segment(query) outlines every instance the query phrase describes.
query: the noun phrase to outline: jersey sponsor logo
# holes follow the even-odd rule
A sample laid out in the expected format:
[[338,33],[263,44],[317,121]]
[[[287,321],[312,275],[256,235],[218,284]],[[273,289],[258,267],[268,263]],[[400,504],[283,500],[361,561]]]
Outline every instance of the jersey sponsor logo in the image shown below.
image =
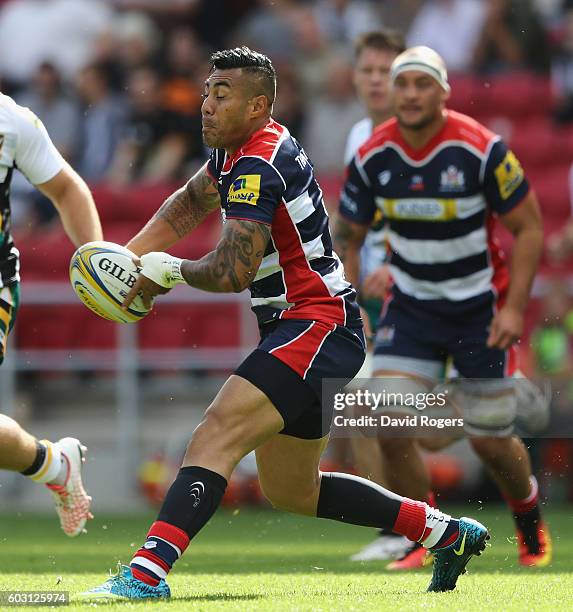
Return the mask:
[[390,219],[415,220],[440,221],[448,221],[457,218],[457,207],[455,199],[433,199],[413,198],[411,199],[398,200],[388,199],[377,199],[377,201],[382,207],[385,216]]
[[250,175],[241,175],[234,180],[231,185],[228,193],[227,200],[229,204],[236,203],[244,203],[256,206],[260,193],[261,175]]
[[504,159],[495,169],[495,176],[497,181],[500,194],[503,200],[507,200],[523,182],[524,178],[524,173],[521,164],[512,151],[508,151]]
[[454,165],[450,165],[446,170],[441,172],[441,177],[440,182],[442,191],[463,191],[465,188],[465,177],[464,172],[460,170]]
[[391,174],[392,174],[390,170],[386,170],[378,174],[378,178],[380,183],[382,186],[386,186],[389,182],[391,178]]

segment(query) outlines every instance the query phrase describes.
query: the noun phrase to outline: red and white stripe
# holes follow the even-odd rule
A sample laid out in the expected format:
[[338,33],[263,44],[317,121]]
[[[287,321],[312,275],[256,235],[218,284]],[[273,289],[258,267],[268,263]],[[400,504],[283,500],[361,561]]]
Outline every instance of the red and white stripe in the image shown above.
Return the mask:
[[269,352],[286,364],[304,379],[314,360],[318,354],[322,345],[328,336],[336,328],[336,324],[327,324],[317,321],[313,321],[304,331],[294,338],[284,344],[274,348]]

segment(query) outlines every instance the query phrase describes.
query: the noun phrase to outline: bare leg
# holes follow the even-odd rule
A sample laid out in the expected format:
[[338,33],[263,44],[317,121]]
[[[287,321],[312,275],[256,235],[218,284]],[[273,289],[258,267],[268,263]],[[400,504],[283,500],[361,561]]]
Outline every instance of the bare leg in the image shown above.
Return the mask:
[[522,440],[514,436],[509,438],[474,438],[470,439],[472,446],[484,463],[490,474],[504,495],[512,499],[525,499],[531,492],[530,478],[531,474],[531,464],[528,452]]
[[28,433],[15,421],[10,417],[0,414],[0,469],[20,472],[25,470],[31,466],[35,459],[37,450],[36,439]]

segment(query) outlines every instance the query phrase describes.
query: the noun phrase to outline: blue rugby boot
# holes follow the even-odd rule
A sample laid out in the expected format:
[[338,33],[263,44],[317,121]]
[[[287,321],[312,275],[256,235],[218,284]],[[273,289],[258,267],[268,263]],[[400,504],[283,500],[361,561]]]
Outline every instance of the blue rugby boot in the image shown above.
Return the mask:
[[111,575],[106,582],[101,585],[80,594],[80,598],[93,600],[102,599],[130,599],[169,598],[171,594],[170,589],[165,580],[163,578],[155,588],[133,577],[130,566],[118,564],[118,570],[115,575]]
[[434,555],[433,573],[431,581],[427,590],[433,592],[441,592],[455,589],[457,578],[465,572],[465,567],[473,555],[479,556],[486,546],[486,541],[490,537],[487,530],[483,525],[471,518],[463,517],[459,519],[459,535],[454,543],[444,548],[432,549],[431,551]]

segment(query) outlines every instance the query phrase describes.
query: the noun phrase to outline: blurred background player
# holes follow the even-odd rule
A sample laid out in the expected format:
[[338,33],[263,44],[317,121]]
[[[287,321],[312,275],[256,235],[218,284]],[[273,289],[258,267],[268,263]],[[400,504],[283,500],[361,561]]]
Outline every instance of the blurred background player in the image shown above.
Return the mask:
[[[523,314],[542,248],[542,226],[537,200],[528,185],[518,161],[497,136],[467,116],[444,110],[450,92],[444,60],[428,47],[413,47],[398,57],[392,66],[392,96],[396,117],[380,127],[352,161],[342,196],[336,234],[338,250],[345,263],[350,281],[359,278],[359,252],[378,205],[388,222],[388,236],[391,252],[390,264],[394,285],[384,308],[375,345],[374,376],[383,377],[390,390],[428,392],[444,375],[448,356],[464,380],[465,403],[472,402],[472,410],[463,410],[468,433],[480,436],[469,440],[513,510],[522,565],[547,565],[552,557],[549,535],[540,515],[537,482],[532,475],[528,452],[520,439],[512,435],[517,403],[512,383],[506,382],[515,370],[514,344],[523,332]],[[380,440],[390,487],[418,499],[425,499],[430,483],[416,440],[397,438]],[[494,220],[489,208],[515,236],[511,281],[498,247],[491,237]],[[398,413],[408,411],[404,406],[393,407]]]
[[[59,214],[68,237],[77,246],[89,241],[102,240],[102,229],[89,188],[67,163],[53,145],[43,124],[30,110],[18,105],[9,96],[0,95],[0,365],[4,360],[8,336],[14,324],[19,304],[20,263],[18,251],[11,236],[10,183],[16,168],[52,202]],[[90,500],[83,487],[81,477],[82,460],[85,449],[76,438],[64,438],[54,443],[47,440],[38,441],[10,417],[0,414],[0,469],[20,472],[38,483],[46,484],[53,495],[62,528],[67,535],[74,536],[81,532],[89,515]]]
[[[395,58],[406,49],[403,36],[396,32],[384,30],[363,33],[355,43],[355,61],[353,79],[357,94],[368,115],[356,123],[348,135],[345,151],[345,166],[350,163],[360,147],[369,139],[376,127],[392,117],[392,109],[390,95],[390,68]],[[368,321],[368,330],[375,330],[389,282],[389,270],[384,264],[386,257],[386,244],[384,222],[379,210],[360,250],[359,302]],[[382,465],[382,457],[377,440],[370,438],[350,438],[355,465],[361,475],[385,486]],[[397,534],[381,530],[378,537],[351,558],[354,561],[385,560],[403,557],[412,545],[407,539]],[[365,361],[356,378],[368,378],[372,375],[371,346]]]
[[[126,308],[140,291],[145,304],[180,283],[211,292],[238,293],[249,287],[262,341],[226,381],[192,435],[181,468],[144,543],[136,552],[129,567],[120,567],[117,574],[85,596],[136,599],[170,597],[170,590],[164,579],[190,543],[217,510],[237,463],[254,449],[262,491],[275,507],[289,512],[364,526],[390,528],[435,550],[436,557],[430,591],[452,590],[470,557],[485,548],[486,528],[471,519],[454,519],[425,504],[400,497],[361,477],[333,472],[320,472],[319,461],[327,443],[331,416],[321,402],[324,378],[352,379],[361,367],[365,353],[365,340],[354,288],[344,279],[344,269],[332,247],[328,219],[312,164],[303,149],[271,115],[276,92],[276,72],[268,57],[244,47],[214,53],[202,105],[204,142],[213,149],[208,162],[186,185],[174,193],[127,246],[141,258],[142,274],[124,301]],[[193,231],[209,214],[222,209],[225,220],[217,247],[197,261],[180,259],[156,250],[170,247]]]

